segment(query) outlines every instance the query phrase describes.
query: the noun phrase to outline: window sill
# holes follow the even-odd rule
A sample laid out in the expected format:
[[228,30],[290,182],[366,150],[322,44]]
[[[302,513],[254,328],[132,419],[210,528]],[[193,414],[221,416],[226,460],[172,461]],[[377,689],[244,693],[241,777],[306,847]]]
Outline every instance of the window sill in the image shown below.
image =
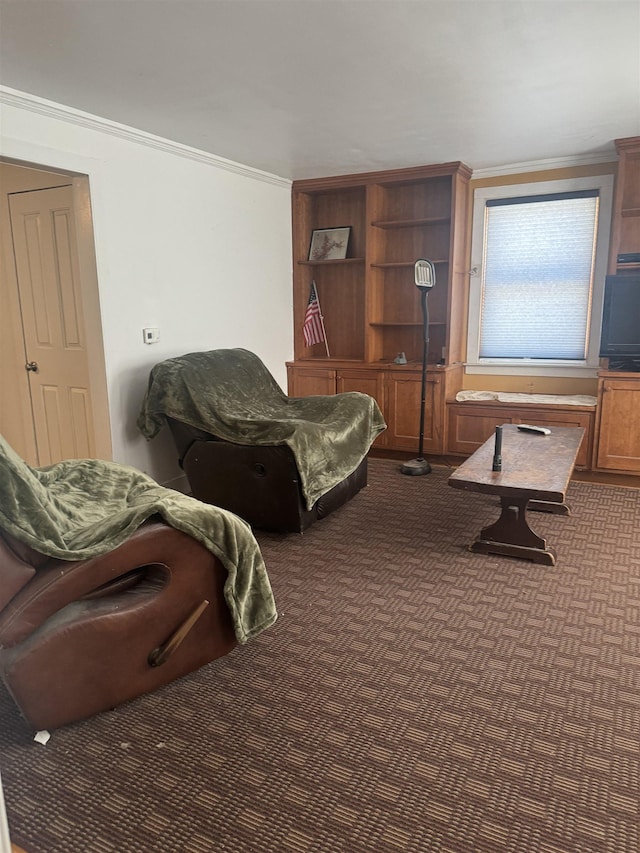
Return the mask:
[[589,366],[583,363],[564,363],[542,364],[531,361],[525,364],[521,362],[505,363],[496,364],[495,362],[481,363],[465,363],[465,374],[499,375],[504,376],[529,376],[575,378],[597,378],[598,372],[598,367]]

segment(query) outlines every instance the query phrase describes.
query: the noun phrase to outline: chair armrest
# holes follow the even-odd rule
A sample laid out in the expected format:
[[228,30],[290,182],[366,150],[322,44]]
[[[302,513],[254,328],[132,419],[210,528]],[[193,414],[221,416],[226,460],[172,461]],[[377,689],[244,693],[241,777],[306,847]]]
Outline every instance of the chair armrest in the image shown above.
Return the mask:
[[135,570],[154,565],[168,566],[179,565],[186,535],[161,522],[151,522],[143,525],[125,542],[110,552],[87,560],[70,562],[56,559],[52,559],[35,573],[35,577],[18,592],[0,614],[0,648],[8,648],[25,639],[53,615],[69,604],[80,599],[111,593],[116,594],[129,585]]
[[35,567],[20,557],[11,546],[11,538],[0,534],[0,612],[23,587],[30,582],[36,572]]

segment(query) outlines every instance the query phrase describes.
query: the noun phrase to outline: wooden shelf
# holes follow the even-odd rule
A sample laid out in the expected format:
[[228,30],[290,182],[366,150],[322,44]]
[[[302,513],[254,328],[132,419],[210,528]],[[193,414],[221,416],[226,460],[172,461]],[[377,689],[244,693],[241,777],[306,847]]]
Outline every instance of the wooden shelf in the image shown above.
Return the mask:
[[[415,265],[415,260],[411,261],[395,262],[381,262],[371,263],[371,268],[388,269],[394,269],[413,268]],[[432,260],[432,263],[440,265],[449,263],[448,259],[439,259],[435,260]]]
[[444,217],[431,217],[418,219],[396,220],[380,220],[372,221],[371,224],[374,227],[384,229],[395,229],[430,226],[433,225],[448,224],[451,220],[450,216]]
[[[420,321],[389,321],[375,322],[376,321],[368,323],[372,327],[415,327],[422,328],[424,322]],[[447,325],[445,321],[429,321],[428,326],[445,326]]]
[[311,267],[322,266],[347,265],[354,264],[363,264],[366,259],[359,257],[361,258],[355,258],[337,259],[313,261],[305,260],[298,260],[297,264],[304,266],[313,266]]

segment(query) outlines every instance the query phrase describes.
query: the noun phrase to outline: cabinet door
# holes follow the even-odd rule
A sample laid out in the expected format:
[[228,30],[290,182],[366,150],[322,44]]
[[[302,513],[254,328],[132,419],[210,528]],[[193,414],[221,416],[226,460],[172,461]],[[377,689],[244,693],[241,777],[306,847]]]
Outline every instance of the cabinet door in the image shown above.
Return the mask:
[[[421,372],[387,372],[385,385],[387,405],[386,412],[388,428],[387,446],[392,449],[417,451],[419,442],[421,389]],[[442,394],[441,377],[437,375],[427,374],[425,399],[424,452],[439,454],[443,452],[442,417]]]
[[288,394],[292,397],[297,397],[317,395],[332,395],[336,393],[336,370],[324,368],[288,366]]
[[476,451],[495,431],[495,427],[507,423],[512,423],[513,419],[508,412],[474,403],[468,406],[452,404],[448,406],[448,426],[447,453],[470,455]]
[[602,382],[600,398],[600,424],[597,457],[597,468],[602,469],[636,473],[640,472],[640,378],[623,379],[607,379]]
[[[380,371],[351,369],[346,369],[337,371],[336,386],[338,393],[353,391],[364,393],[374,398],[385,416],[384,374]],[[374,443],[374,447],[382,447],[387,445],[387,430],[378,436]]]

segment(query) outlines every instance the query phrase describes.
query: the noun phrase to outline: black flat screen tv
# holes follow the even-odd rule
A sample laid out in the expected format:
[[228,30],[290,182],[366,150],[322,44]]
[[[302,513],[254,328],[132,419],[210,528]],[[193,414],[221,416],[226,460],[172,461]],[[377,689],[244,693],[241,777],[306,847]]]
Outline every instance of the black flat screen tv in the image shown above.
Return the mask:
[[603,316],[600,349],[600,356],[610,358],[610,369],[635,370],[640,360],[640,274],[623,274],[606,276],[605,286]]

